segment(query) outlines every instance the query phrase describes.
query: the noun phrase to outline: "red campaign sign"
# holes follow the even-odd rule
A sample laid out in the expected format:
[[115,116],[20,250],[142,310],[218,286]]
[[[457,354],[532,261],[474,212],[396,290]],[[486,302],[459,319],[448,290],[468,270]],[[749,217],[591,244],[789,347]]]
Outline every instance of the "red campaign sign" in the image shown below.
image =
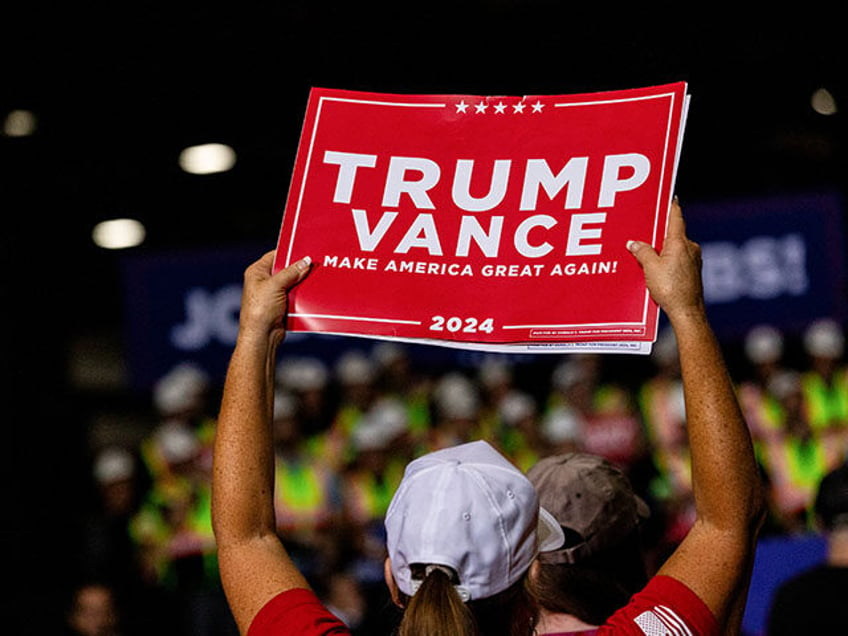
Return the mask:
[[575,349],[647,352],[656,336],[658,309],[648,295],[640,268],[625,247],[627,239],[639,239],[661,248],[688,103],[685,82],[661,86],[592,94],[544,96],[395,95],[315,88],[311,91],[277,247],[275,271],[306,255],[315,263],[308,279],[291,292],[287,322],[289,330],[423,341],[450,346],[496,350],[552,352]]

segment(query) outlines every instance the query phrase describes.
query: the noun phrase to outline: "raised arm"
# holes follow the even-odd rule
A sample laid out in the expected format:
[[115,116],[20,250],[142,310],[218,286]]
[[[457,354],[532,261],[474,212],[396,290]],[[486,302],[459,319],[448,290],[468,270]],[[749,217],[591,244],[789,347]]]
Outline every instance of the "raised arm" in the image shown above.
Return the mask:
[[706,317],[700,271],[701,259],[699,246],[688,240],[680,207],[675,200],[671,208],[667,235],[660,255],[646,243],[630,241],[628,248],[642,267],[651,296],[665,312],[677,337],[683,382],[697,519],[691,531],[661,569],[660,574],[671,576],[686,584],[708,605],[726,634],[738,631],[748,586],[756,538],[764,513],[764,501],[748,429],[742,415],[719,345]]
[[226,377],[214,448],[212,516],[218,551],[221,576],[230,606],[243,634],[260,608],[278,592],[299,587],[308,588],[308,584],[292,562],[276,535],[273,499],[274,462],[270,428],[274,393],[273,377],[276,350],[285,335],[283,319],[287,304],[287,292],[308,273],[309,260],[301,260],[272,276],[273,253],[269,252],[245,271],[238,337]]

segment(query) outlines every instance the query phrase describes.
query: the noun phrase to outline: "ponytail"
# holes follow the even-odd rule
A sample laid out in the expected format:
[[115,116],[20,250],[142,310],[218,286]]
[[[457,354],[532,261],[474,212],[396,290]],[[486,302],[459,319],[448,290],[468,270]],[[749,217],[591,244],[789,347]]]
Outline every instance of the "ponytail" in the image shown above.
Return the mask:
[[396,636],[481,636],[531,636],[534,632],[537,616],[535,603],[525,587],[523,578],[502,592],[488,598],[464,601],[456,587],[458,580],[453,570],[445,566],[412,564],[413,581],[420,583],[412,597],[401,595],[405,606],[401,621],[396,632]]
[[456,589],[447,568],[439,566],[428,567],[420,586],[407,603],[397,634],[401,636],[477,636],[478,632],[473,614],[463,601]]

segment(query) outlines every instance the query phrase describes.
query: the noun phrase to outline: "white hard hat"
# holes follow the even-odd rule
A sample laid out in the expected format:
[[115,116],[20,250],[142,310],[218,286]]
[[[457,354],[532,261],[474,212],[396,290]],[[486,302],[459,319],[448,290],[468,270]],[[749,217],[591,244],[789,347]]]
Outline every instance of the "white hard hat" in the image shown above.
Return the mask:
[[809,326],[804,334],[804,345],[807,352],[812,356],[836,359],[842,356],[844,349],[844,334],[840,325],[834,320],[825,318],[816,321]]
[[281,360],[277,368],[276,377],[277,381],[282,387],[295,391],[310,391],[323,389],[328,382],[329,374],[326,366],[320,359],[312,357],[290,357]]
[[341,356],[337,361],[335,367],[336,376],[341,384],[345,385],[352,384],[367,384],[374,380],[376,370],[374,362],[367,356],[361,352],[357,351],[348,351]]
[[173,368],[156,382],[153,392],[154,405],[160,413],[165,415],[179,413],[187,409],[197,406],[198,401],[209,387],[209,378],[205,371],[195,364],[188,362],[183,362]]
[[499,407],[499,413],[502,421],[509,426],[513,426],[525,419],[536,415],[537,411],[536,403],[532,397],[525,393],[517,391],[512,391],[501,400]]
[[131,478],[134,474],[135,470],[135,463],[132,454],[124,448],[116,447],[110,447],[101,451],[97,456],[94,464],[93,471],[94,476],[97,482],[101,484],[106,485]]
[[760,364],[777,362],[783,354],[783,349],[784,341],[783,336],[779,330],[769,325],[760,325],[751,329],[748,333],[745,339],[745,352],[750,361],[756,364]]

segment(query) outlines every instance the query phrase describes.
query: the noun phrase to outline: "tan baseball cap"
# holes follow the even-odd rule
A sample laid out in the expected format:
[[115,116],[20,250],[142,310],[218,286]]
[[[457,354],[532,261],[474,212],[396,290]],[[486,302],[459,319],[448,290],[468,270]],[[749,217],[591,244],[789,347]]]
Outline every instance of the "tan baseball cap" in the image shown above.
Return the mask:
[[[601,550],[616,545],[626,538],[650,514],[647,504],[635,494],[627,477],[619,468],[604,458],[586,453],[568,453],[544,458],[528,471],[527,476],[537,490],[540,505],[552,514],[566,532],[566,543],[560,549],[540,554],[540,561],[547,563],[576,563]],[[573,540],[568,539],[576,533],[577,537]]]

